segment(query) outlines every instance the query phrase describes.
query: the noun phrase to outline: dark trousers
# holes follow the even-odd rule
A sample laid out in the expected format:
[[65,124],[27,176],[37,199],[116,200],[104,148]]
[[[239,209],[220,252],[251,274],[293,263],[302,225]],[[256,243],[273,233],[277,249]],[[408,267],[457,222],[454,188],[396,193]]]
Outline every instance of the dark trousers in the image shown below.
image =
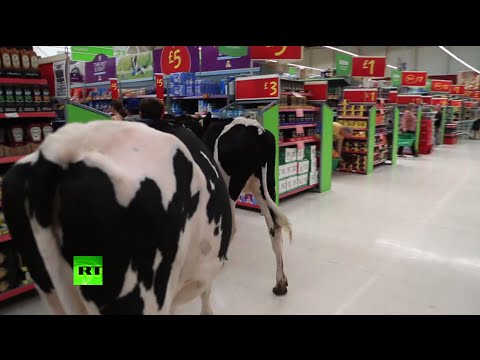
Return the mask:
[[[404,147],[403,146],[399,146],[398,149],[398,155],[403,155],[403,151]],[[413,143],[411,147],[413,157],[414,156],[416,155],[415,147],[415,143]],[[415,134],[415,131],[407,130],[406,133],[411,133]]]

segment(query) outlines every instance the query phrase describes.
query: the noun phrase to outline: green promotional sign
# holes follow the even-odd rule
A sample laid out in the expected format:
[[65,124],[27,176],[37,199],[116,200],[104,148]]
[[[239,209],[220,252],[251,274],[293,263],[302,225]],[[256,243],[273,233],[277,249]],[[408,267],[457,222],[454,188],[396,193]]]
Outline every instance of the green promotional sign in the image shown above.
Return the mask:
[[246,56],[248,53],[248,46],[218,46],[218,49],[221,54],[229,56],[236,57]]
[[336,59],[335,63],[336,69],[336,76],[350,76],[352,71],[352,56],[347,54],[341,53],[336,53]]
[[91,61],[99,54],[103,54],[109,56],[107,57],[112,57],[114,53],[113,46],[71,46],[72,54],[72,60],[77,61]]
[[396,69],[392,69],[391,72],[391,82],[392,86],[400,86],[401,84],[401,70]]
[[297,71],[297,68],[295,67],[289,67],[289,74],[293,76],[296,75]]

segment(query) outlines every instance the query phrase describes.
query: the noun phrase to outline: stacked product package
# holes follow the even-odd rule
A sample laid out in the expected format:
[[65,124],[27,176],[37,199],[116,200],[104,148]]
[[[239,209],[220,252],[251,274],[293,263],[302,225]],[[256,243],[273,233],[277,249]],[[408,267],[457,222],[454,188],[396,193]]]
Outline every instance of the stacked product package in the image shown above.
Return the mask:
[[287,193],[297,189],[312,185],[318,184],[319,178],[316,153],[317,145],[306,144],[304,148],[302,149],[296,147],[284,147],[280,149],[279,168],[279,188],[280,194]]

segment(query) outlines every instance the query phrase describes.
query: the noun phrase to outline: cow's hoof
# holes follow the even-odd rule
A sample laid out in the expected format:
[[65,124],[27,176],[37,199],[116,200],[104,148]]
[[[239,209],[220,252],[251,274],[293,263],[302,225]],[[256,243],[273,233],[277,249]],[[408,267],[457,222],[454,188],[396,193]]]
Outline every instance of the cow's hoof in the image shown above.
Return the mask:
[[274,294],[278,296],[282,296],[286,294],[287,294],[288,290],[286,286],[280,287],[281,286],[277,286],[272,289],[272,290]]

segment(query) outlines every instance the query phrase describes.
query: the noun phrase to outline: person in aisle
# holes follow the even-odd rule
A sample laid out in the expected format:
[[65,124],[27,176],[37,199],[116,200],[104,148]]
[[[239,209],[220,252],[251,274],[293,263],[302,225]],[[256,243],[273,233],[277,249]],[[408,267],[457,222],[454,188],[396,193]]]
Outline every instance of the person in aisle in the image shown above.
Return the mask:
[[473,139],[478,140],[480,140],[480,118],[478,119],[477,119],[473,122],[471,130],[473,131],[474,135]]
[[436,145],[440,145],[440,131],[442,116],[441,105],[436,105],[436,109],[435,107],[436,112],[434,117],[435,119],[434,125],[435,129],[435,143]]
[[122,103],[121,100],[115,99],[111,101],[111,112],[113,115],[111,119],[114,120],[123,120],[127,115]]
[[345,126],[340,123],[336,122],[333,122],[333,135],[334,143],[336,143],[336,149],[337,153],[341,156],[342,152],[344,138],[347,136],[352,136],[353,132],[353,129],[349,127]]
[[[415,104],[410,103],[405,110],[401,119],[401,125],[400,129],[402,133],[416,134],[417,120],[415,113]],[[412,155],[415,157],[419,157],[415,150],[415,143],[413,143],[411,147]],[[398,155],[403,157],[403,151],[404,147],[399,145],[398,150]]]
[[137,121],[141,120],[140,113],[139,115],[140,109],[139,110],[140,105],[140,101],[137,99],[130,99],[125,106],[125,108],[127,115],[124,119],[126,121]]

